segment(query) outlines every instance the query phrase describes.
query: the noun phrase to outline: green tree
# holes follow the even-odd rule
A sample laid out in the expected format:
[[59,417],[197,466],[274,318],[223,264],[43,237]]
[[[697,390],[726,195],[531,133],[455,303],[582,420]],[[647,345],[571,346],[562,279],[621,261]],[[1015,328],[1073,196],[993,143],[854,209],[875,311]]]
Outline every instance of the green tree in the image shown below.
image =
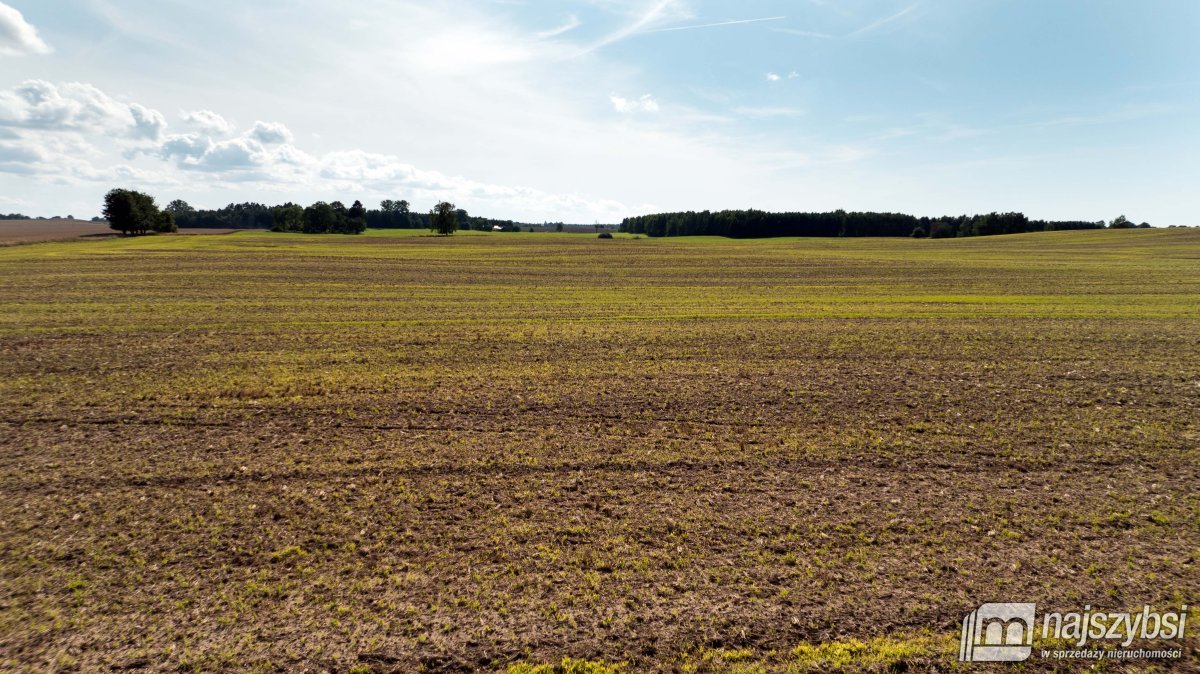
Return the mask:
[[456,215],[456,208],[454,204],[447,202],[439,202],[430,213],[430,229],[441,235],[447,236],[452,234],[457,230],[458,226]]
[[163,210],[171,214],[175,223],[185,227],[191,225],[197,213],[196,209],[182,199],[175,199],[168,204]]
[[409,209],[410,205],[408,201],[404,200],[395,200],[387,199],[380,202],[380,209],[382,216],[377,226],[397,228],[405,228],[410,227],[412,223]]
[[172,212],[168,210],[157,212],[157,215],[152,226],[153,231],[160,233],[174,233],[178,231],[175,216]]
[[329,233],[335,230],[338,220],[338,214],[331,205],[325,202],[317,202],[304,210],[303,232],[309,234]]
[[1109,228],[1116,229],[1121,229],[1132,228],[1136,225],[1128,220],[1126,216],[1122,214],[1109,223]]
[[271,211],[273,218],[273,223],[272,230],[279,232],[296,232],[303,231],[305,220],[305,209],[300,206],[290,202],[280,206],[273,207]]
[[114,189],[106,193],[103,211],[103,215],[113,229],[127,235],[145,234],[159,226],[160,218],[159,211],[152,196],[132,190]]

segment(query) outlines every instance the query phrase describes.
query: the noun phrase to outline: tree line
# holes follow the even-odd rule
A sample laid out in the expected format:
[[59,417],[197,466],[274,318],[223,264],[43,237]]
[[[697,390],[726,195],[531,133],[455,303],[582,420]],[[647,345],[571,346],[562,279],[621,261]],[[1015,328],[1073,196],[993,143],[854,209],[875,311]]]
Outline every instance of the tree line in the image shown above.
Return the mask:
[[[436,229],[430,213],[411,211],[409,201],[386,199],[380,202],[379,208],[367,209],[357,199],[349,208],[339,201],[315,203],[306,207],[291,203],[273,206],[252,202],[228,205],[217,209],[196,209],[183,200],[176,199],[165,208],[172,213],[179,228],[250,229],[313,233],[358,233],[366,229]],[[498,227],[503,231],[519,231],[527,225],[513,221],[474,216],[450,203],[457,229],[492,231]],[[448,202],[443,202],[435,206],[435,211]]]
[[[902,213],[850,212],[842,210],[820,213],[789,212],[775,213],[753,210],[740,210],[661,213],[627,218],[621,223],[619,231],[656,237],[683,236],[720,236],[733,238],[802,237],[912,237],[948,238],[1061,230],[1100,229],[1106,228],[1106,222],[1031,220],[1021,213],[993,213],[969,216],[918,217]],[[1151,227],[1148,223],[1134,224],[1122,215],[1107,225],[1112,228]]]
[[[152,196],[132,190],[114,189],[105,196],[104,217],[113,229],[129,234],[174,231],[178,228],[253,229],[306,233],[357,234],[369,229],[427,229],[448,235],[457,229],[515,231],[534,226],[512,221],[473,216],[451,203],[442,201],[427,213],[411,211],[409,201],[384,199],[377,209],[368,209],[357,199],[348,208],[342,201],[318,202],[306,207],[291,202],[274,206],[251,202],[230,205],[217,209],[197,209],[178,198],[160,210]],[[751,209],[739,210],[661,213],[625,218],[618,231],[657,237],[706,235],[736,238],[797,237],[890,237],[947,238],[1062,230],[1150,227],[1148,223],[1135,224],[1123,215],[1109,222],[1032,220],[1019,212],[921,218],[901,213],[859,212],[769,212]]]

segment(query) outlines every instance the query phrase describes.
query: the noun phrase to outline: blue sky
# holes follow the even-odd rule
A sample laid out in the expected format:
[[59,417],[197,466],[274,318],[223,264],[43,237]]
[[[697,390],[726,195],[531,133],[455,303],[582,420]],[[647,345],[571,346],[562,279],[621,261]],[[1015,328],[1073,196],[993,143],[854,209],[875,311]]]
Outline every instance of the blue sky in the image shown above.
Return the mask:
[[1040,218],[1109,219],[1121,214],[1157,225],[1200,224],[1200,46],[1200,4],[1191,0],[815,0],[718,2],[699,0],[359,0],[351,4],[310,0],[0,0],[0,211],[92,216],[109,187],[125,186],[210,207],[228,203],[405,198],[422,210],[445,198],[477,214],[537,221],[611,222],[638,213],[676,209],[889,210],[931,215],[1020,210]]

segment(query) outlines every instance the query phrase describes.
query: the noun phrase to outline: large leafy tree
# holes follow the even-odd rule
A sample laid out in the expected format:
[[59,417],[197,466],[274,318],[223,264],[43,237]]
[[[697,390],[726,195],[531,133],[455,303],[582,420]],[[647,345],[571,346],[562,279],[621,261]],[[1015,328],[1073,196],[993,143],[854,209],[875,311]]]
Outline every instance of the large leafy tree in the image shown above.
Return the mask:
[[124,189],[114,189],[106,194],[103,211],[103,215],[113,229],[127,235],[145,234],[151,231],[175,231],[174,217],[169,213],[165,215],[159,210],[152,196],[137,191]]
[[338,220],[338,215],[335,209],[329,204],[325,202],[317,202],[304,210],[303,232],[311,234],[328,233],[335,230]]
[[[373,226],[392,228],[402,228],[411,226],[411,222],[409,209],[410,205],[408,201],[387,199],[380,202],[380,209],[373,221]],[[372,220],[372,214],[368,213],[368,220]]]
[[303,230],[305,222],[305,208],[293,203],[289,202],[281,206],[272,207],[271,211],[273,218],[273,230],[283,232],[298,232]]
[[447,202],[439,202],[430,213],[430,225],[431,231],[434,231],[441,235],[452,235],[457,229],[458,225],[456,215],[457,210],[454,204]]

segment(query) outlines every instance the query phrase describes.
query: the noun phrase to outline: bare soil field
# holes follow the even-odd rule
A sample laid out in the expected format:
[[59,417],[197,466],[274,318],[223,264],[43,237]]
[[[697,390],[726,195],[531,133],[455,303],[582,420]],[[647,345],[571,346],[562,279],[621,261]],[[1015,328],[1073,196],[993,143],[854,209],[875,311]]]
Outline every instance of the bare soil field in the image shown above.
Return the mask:
[[[1071,664],[1034,659],[1018,668],[956,663],[962,617],[985,601],[1036,602],[1047,610],[1177,608],[1200,597],[1200,231],[1068,232],[944,241],[642,239],[539,235],[312,237],[248,232],[234,237],[155,237],[8,247],[0,256],[0,671],[581,672],[1075,671]],[[1178,661],[1100,664],[1101,671],[1198,671],[1194,617]]]
[[118,235],[105,223],[96,223],[78,220],[0,220],[0,244],[63,240],[84,237],[100,237]]

